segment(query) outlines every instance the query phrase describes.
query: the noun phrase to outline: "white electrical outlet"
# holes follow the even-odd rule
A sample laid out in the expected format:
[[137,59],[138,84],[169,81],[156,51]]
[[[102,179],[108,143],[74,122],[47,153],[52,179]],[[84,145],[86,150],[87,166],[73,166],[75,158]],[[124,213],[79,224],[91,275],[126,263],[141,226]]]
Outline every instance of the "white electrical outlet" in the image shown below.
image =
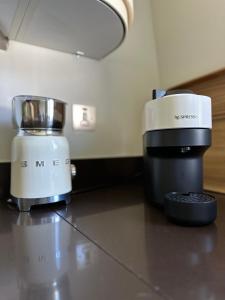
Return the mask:
[[96,125],[96,108],[92,106],[80,105],[74,104],[73,107],[73,128],[76,130],[94,130]]

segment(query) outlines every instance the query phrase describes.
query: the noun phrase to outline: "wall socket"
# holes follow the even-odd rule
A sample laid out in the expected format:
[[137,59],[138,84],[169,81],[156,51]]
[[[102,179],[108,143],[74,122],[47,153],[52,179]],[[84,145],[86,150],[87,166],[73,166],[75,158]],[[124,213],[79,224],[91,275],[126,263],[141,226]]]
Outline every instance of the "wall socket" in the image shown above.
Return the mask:
[[84,105],[73,104],[73,126],[74,130],[94,130],[96,126],[96,108],[92,106],[88,106]]

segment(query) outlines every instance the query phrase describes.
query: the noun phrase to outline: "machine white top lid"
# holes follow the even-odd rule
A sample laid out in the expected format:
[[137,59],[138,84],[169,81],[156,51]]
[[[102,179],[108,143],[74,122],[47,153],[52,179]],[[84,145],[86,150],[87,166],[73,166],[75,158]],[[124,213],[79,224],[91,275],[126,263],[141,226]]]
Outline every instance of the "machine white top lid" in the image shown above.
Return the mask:
[[145,104],[144,115],[144,132],[148,131],[168,129],[189,128],[207,128],[211,129],[212,125],[211,98],[206,96],[198,95],[185,90],[183,94],[182,91],[174,92],[175,93],[159,90],[158,94],[154,89],[153,95],[156,96],[160,95],[159,98],[154,99],[149,101]]

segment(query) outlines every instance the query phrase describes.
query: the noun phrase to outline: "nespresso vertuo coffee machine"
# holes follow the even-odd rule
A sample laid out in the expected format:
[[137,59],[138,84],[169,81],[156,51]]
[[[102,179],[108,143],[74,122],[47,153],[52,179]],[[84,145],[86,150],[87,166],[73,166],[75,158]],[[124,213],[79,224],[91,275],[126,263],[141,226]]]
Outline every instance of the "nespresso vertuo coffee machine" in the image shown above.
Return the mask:
[[185,193],[203,193],[203,155],[207,149],[211,144],[211,130],[212,126],[211,109],[211,98],[195,94],[190,91],[185,91],[179,90],[175,91],[153,90],[153,100],[148,101],[145,106],[144,151],[145,183],[145,187],[147,198],[152,203],[158,206],[164,206],[165,196],[168,192]]

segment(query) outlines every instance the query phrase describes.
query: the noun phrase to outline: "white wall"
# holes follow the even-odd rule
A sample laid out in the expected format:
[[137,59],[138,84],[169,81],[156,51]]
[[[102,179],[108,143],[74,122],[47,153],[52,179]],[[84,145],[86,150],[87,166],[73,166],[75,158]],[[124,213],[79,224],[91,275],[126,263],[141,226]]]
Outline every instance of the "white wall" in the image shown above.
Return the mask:
[[162,87],[169,87],[201,76],[225,67],[225,0],[171,0],[167,1],[163,0],[151,0],[153,19],[157,48],[159,67],[160,79]]
[[[10,161],[10,144],[15,132],[12,128],[11,121],[11,100],[13,96],[20,94],[31,94],[55,97],[68,102],[65,134],[68,138],[71,146],[71,158],[111,157],[120,156],[134,156],[142,154],[141,119],[144,101],[151,95],[152,88],[159,85],[157,63],[152,25],[151,11],[149,0],[135,0],[135,22],[124,44],[115,52],[101,62],[94,61],[83,58],[78,59],[72,55],[33,46],[12,42],[6,52],[0,50],[0,161]],[[95,132],[76,132],[72,130],[71,105],[74,103],[89,104],[97,107],[97,126]]]

